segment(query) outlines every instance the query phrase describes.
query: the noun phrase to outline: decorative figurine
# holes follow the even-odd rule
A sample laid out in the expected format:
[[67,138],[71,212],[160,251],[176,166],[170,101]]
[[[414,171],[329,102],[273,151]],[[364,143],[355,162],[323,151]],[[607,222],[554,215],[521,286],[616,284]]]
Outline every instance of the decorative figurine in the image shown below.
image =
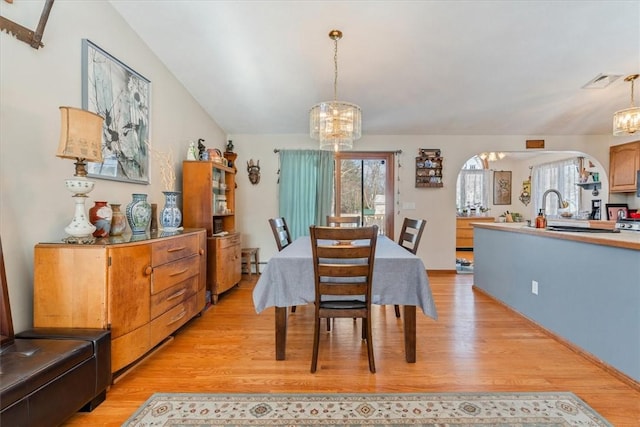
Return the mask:
[[192,141],[189,145],[187,152],[187,155],[186,160],[198,160],[199,157],[196,150],[195,144],[196,143]]
[[203,143],[204,141],[205,140],[201,138],[199,139],[198,140],[198,159],[203,159],[204,155],[204,154],[206,151],[206,147]]

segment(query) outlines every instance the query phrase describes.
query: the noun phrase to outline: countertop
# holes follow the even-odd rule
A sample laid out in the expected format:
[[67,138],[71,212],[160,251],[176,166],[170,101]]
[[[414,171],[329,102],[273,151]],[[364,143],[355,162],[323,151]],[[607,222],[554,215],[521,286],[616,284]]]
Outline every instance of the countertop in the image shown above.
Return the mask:
[[554,231],[545,229],[539,229],[528,226],[526,223],[495,223],[479,222],[474,224],[474,227],[526,234],[534,235],[551,238],[581,242],[640,251],[640,232],[630,231],[624,231],[617,233],[594,233]]

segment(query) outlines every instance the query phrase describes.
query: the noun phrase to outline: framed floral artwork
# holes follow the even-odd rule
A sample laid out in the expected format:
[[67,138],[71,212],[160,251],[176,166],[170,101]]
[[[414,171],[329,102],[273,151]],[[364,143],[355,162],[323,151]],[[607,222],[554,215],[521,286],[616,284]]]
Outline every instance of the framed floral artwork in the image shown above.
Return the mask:
[[493,188],[493,205],[511,205],[512,176],[512,171],[494,171]]
[[136,183],[149,184],[150,105],[151,85],[150,81],[87,39],[82,39],[82,108],[96,113],[104,117],[103,138],[102,147],[103,163],[90,162],[86,168],[91,177]]

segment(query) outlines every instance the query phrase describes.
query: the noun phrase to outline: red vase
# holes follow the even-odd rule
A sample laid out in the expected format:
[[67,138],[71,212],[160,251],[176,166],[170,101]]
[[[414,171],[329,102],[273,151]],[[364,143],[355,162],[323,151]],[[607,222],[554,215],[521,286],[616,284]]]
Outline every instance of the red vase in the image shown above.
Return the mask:
[[93,207],[89,209],[89,220],[96,228],[92,235],[99,238],[108,237],[110,232],[113,213],[112,209],[108,205],[106,201],[96,201]]

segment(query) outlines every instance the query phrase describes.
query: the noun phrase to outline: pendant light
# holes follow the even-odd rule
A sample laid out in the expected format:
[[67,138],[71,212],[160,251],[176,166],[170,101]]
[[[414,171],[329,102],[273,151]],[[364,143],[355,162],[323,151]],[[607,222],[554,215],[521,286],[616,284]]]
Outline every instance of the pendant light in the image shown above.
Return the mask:
[[333,30],[329,32],[329,36],[334,42],[334,96],[333,101],[322,102],[313,106],[310,111],[310,134],[311,138],[318,140],[320,145],[320,149],[338,151],[353,149],[353,142],[361,137],[361,110],[358,105],[351,103],[337,100],[338,60],[338,42],[342,37],[342,32],[338,30]]
[[634,134],[640,130],[640,107],[634,107],[634,82],[639,76],[637,73],[626,77],[624,80],[631,83],[631,104],[630,108],[617,111],[614,115],[613,120],[613,135],[618,136],[630,135]]

